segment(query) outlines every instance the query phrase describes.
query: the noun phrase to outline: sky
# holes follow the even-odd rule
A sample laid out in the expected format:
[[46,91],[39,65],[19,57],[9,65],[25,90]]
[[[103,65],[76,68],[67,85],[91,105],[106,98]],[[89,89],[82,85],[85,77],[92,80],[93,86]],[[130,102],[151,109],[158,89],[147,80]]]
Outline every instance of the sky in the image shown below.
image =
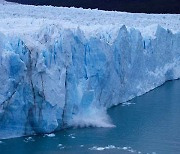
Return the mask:
[[103,10],[112,10],[130,12],[135,12],[154,13],[180,13],[180,0],[6,0],[25,4],[44,5],[64,6],[70,7],[72,6],[76,7],[91,8],[97,8]]

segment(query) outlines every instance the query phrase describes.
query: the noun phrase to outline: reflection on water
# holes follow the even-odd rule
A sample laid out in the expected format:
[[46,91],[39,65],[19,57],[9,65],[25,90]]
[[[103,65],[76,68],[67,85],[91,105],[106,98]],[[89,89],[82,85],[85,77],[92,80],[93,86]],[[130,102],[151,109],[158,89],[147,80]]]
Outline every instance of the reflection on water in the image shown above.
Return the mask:
[[127,154],[131,153],[146,154],[179,154],[180,152],[180,80],[176,80],[178,81],[168,82],[164,85],[140,97],[138,97],[127,103],[111,108],[108,112],[113,121],[116,126],[115,128],[94,128],[74,129],[70,129],[59,132],[59,133],[41,136],[37,136],[13,139],[5,140],[0,141],[0,154],[11,153],[15,152],[19,154],[45,153],[49,154],[56,153],[105,153],[118,153]]

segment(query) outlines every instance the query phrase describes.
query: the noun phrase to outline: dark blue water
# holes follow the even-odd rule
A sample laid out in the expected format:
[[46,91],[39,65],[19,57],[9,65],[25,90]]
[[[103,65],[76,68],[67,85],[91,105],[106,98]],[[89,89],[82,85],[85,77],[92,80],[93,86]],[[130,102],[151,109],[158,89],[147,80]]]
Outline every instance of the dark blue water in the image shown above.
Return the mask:
[[108,112],[113,122],[117,127],[115,128],[95,128],[73,129],[69,129],[55,134],[55,137],[42,136],[38,136],[30,138],[19,138],[15,139],[3,140],[0,146],[0,154],[12,153],[23,154],[43,153],[47,154],[60,153],[81,153],[85,154],[92,153],[103,153],[107,154],[111,153],[126,154],[134,153],[165,154],[180,154],[180,80],[176,80],[178,81],[168,82],[164,85],[140,97],[138,97],[129,102],[131,105],[120,105],[116,107],[111,108]]

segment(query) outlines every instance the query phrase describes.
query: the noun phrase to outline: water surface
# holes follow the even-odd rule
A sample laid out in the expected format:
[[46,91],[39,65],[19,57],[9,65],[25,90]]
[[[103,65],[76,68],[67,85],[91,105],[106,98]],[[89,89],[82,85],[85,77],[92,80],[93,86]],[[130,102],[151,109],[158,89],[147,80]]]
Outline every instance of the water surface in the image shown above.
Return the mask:
[[116,128],[94,128],[72,129],[65,130],[55,134],[55,137],[53,134],[49,136],[40,136],[28,137],[5,140],[1,140],[0,145],[0,154],[12,153],[23,154],[43,153],[47,154],[60,153],[66,154],[67,153],[81,153],[85,154],[92,153],[109,153],[128,154],[132,153],[147,154],[180,154],[180,80],[175,80],[177,81],[168,82],[164,85],[140,97],[138,97],[130,101],[126,104],[121,105],[111,108],[108,112],[113,122],[116,126]]

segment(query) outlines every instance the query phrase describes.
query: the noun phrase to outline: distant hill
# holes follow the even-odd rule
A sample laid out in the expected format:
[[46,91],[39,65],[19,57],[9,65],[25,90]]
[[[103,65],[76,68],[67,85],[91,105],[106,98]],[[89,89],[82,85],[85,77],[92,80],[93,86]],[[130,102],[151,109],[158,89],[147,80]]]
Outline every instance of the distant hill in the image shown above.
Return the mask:
[[76,7],[91,8],[97,8],[103,10],[112,10],[130,12],[135,12],[154,13],[180,13],[180,0],[8,0],[6,1],[16,2],[24,4],[43,5],[63,6],[71,7],[72,6]]

